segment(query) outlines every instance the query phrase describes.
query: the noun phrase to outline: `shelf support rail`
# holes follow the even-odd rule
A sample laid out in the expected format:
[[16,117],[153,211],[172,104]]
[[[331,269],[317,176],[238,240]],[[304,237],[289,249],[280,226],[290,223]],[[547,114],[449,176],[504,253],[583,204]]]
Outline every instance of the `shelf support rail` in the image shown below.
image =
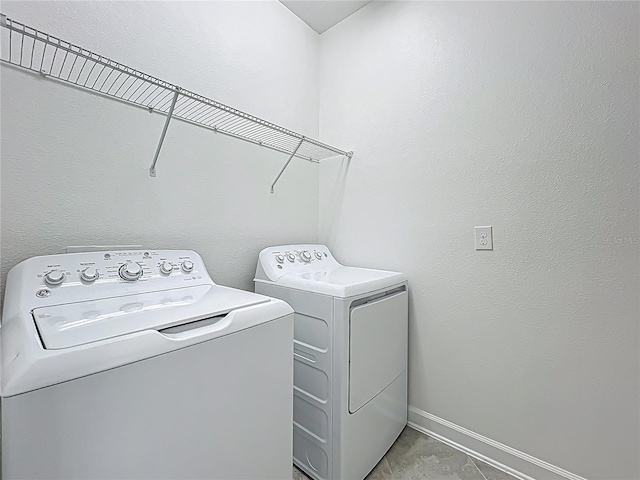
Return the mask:
[[298,150],[302,144],[304,142],[305,138],[303,135],[298,144],[293,151],[287,161],[282,168],[272,184],[270,188],[270,193],[273,194],[274,192],[274,188],[276,184],[282,175],[289,164],[296,154]]
[[169,124],[173,114],[174,108],[176,104],[180,91],[180,87],[176,87],[175,91],[165,122],[160,138],[154,157],[152,164],[150,168],[150,177],[156,177],[156,165],[165,137]]

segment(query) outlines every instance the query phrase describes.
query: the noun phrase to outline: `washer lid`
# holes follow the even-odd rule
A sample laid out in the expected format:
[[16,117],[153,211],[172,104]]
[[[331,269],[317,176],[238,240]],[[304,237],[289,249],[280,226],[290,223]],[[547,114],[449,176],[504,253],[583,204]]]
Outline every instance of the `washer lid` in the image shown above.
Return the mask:
[[248,292],[220,287],[213,285],[196,286],[58,305],[36,308],[31,312],[45,349],[50,350],[69,348],[145,330],[158,330],[203,319],[226,314],[235,309],[268,302],[269,299]]
[[352,267],[340,267],[334,269],[310,271],[289,275],[283,275],[274,283],[292,288],[343,298],[350,297],[393,286],[406,281],[405,275],[395,272]]

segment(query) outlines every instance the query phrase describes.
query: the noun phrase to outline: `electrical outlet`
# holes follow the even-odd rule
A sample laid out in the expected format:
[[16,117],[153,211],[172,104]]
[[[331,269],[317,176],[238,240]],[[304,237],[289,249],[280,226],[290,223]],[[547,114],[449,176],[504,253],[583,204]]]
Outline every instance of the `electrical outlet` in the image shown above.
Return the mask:
[[493,250],[492,231],[492,226],[475,226],[475,250]]

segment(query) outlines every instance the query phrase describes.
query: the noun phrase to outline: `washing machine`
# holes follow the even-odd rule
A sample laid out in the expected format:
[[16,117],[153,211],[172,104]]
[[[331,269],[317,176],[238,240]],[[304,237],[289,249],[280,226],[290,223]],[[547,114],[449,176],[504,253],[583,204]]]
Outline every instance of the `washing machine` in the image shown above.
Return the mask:
[[294,342],[293,459],[295,464],[310,477],[319,480],[362,480],[390,448],[407,423],[407,374],[408,306],[407,278],[401,273],[344,266],[337,262],[325,245],[289,245],[266,248],[259,255],[255,281],[256,292],[286,301],[294,310]]
[[8,274],[1,328],[2,474],[3,479],[291,479],[293,348],[293,311],[285,302],[253,293],[216,285],[210,277],[200,256],[192,251],[170,250],[84,252],[36,257],[20,262]]

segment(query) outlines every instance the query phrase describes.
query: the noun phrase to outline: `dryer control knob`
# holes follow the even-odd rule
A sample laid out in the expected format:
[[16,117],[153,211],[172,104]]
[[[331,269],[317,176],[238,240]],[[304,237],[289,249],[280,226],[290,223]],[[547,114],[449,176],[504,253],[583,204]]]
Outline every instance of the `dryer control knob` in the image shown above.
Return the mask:
[[301,259],[305,262],[310,262],[312,258],[310,253],[307,251],[303,251],[301,254]]
[[173,266],[171,263],[167,262],[163,262],[160,266],[160,271],[162,274],[169,275],[173,270]]
[[322,254],[321,253],[316,251],[315,253],[315,257],[319,260],[323,259],[322,258]]
[[92,267],[88,267],[81,272],[81,279],[86,282],[91,283],[95,281],[99,278],[99,274],[97,270],[96,269]]
[[289,253],[287,254],[287,258],[290,262],[294,262],[295,260],[295,255],[293,253]]
[[182,263],[182,269],[185,273],[189,273],[193,270],[194,266],[193,262],[187,260]]
[[59,285],[63,283],[64,279],[64,275],[65,276],[63,272],[58,270],[53,270],[45,275],[44,278],[45,283],[51,286]]
[[137,281],[142,275],[143,271],[140,265],[136,263],[126,263],[120,267],[119,272],[120,277],[124,280],[129,281]]
[[281,254],[279,254],[275,256],[277,263],[282,264],[284,261],[284,256]]

